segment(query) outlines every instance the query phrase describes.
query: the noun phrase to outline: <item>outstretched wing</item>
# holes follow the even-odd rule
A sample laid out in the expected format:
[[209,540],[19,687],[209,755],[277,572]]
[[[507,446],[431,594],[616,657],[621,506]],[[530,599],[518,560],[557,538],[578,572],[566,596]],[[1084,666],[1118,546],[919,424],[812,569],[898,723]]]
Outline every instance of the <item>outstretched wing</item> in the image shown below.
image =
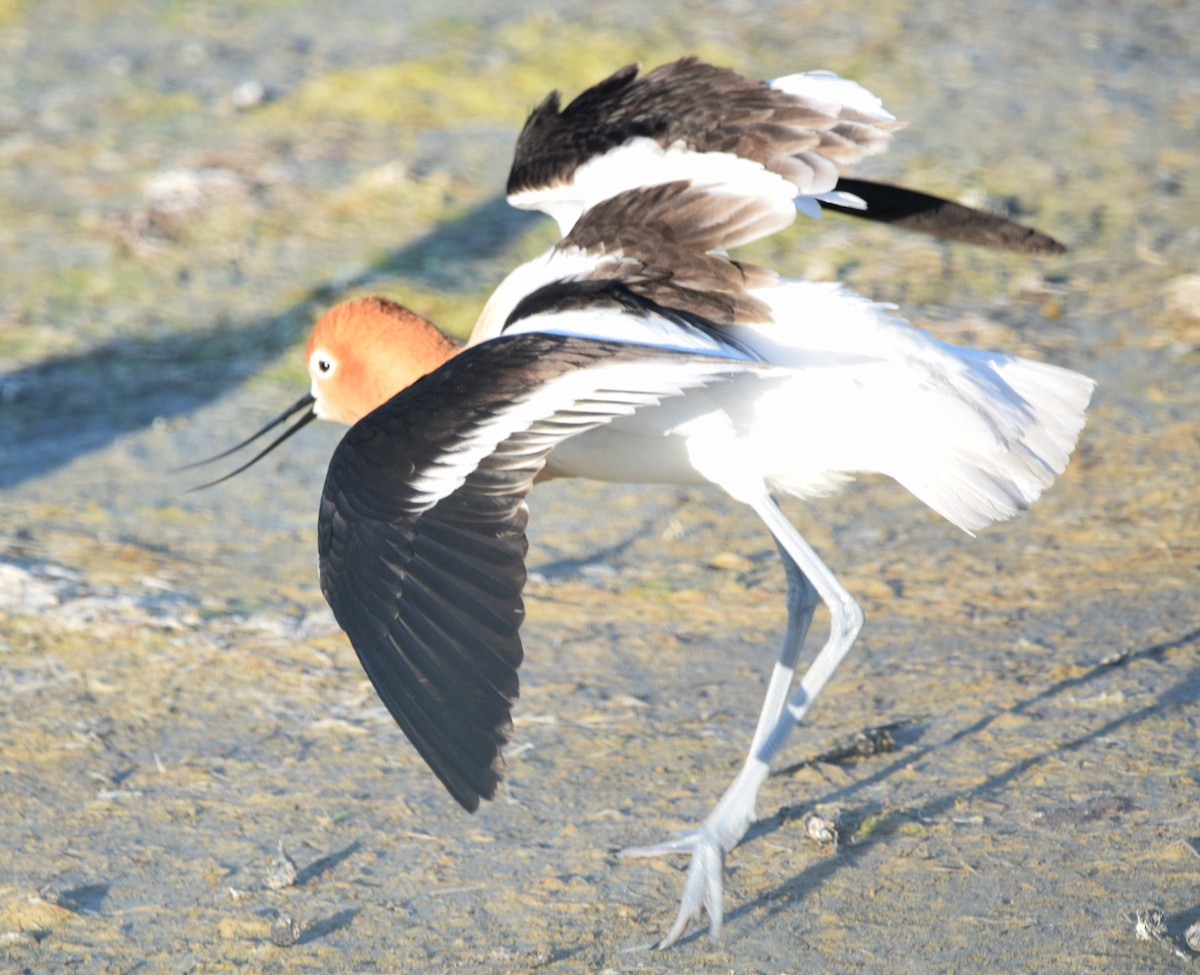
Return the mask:
[[794,215],[791,199],[815,198],[834,191],[840,166],[882,150],[899,124],[868,91],[825,70],[792,75],[769,83],[753,80],[692,58],[683,58],[638,77],[638,65],[628,65],[561,108],[559,94],[555,91],[531,113],[518,139],[508,183],[509,202],[519,208],[540,209],[555,217],[565,235],[581,214],[600,201],[635,187],[680,180],[737,185],[748,193],[777,195],[787,202],[788,220]]
[[505,771],[500,748],[511,736],[511,705],[518,695],[527,515],[524,499],[551,449],[560,441],[683,392],[764,368],[753,363],[548,334],[529,334],[501,338],[469,349],[372,412],[349,431],[333,454],[318,516],[321,588],[384,704],[455,799],[470,811],[493,794]]
[[738,229],[714,245],[727,249],[787,227],[798,209],[813,217],[825,208],[869,220],[891,223],[949,239],[1027,252],[1056,253],[1065,249],[1056,241],[1011,219],[916,191],[841,175],[845,167],[887,148],[892,133],[901,126],[874,95],[856,83],[825,71],[802,72],[764,83],[692,58],[683,58],[639,76],[639,66],[629,64],[562,107],[559,92],[552,92],[529,116],[517,142],[507,188],[511,206],[542,210],[556,219],[565,237],[583,213],[603,200],[635,188],[682,180],[771,201],[771,217]]

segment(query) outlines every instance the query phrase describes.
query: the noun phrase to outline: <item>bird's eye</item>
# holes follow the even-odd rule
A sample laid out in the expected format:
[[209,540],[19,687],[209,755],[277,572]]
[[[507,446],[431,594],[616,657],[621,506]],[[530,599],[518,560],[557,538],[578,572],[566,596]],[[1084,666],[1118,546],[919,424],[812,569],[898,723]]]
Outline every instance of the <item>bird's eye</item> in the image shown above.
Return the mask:
[[327,358],[318,358],[316,361],[316,366],[319,372],[326,374],[332,370],[333,364],[331,360]]

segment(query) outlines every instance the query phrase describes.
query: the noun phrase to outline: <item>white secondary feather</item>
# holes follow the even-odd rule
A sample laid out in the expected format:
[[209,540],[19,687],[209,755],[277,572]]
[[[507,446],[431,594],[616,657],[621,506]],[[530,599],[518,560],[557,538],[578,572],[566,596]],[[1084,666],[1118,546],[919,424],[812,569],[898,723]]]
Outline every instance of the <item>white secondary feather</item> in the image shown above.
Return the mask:
[[[667,359],[654,356],[652,349],[645,360],[597,365],[566,372],[530,390],[487,423],[477,426],[470,437],[439,458],[437,464],[410,481],[421,493],[414,501],[428,509],[463,485],[469,475],[509,437],[566,410],[591,413],[591,422],[601,426],[616,417],[631,415],[639,409],[737,372],[738,365],[719,361],[705,361],[705,357]],[[571,425],[587,424],[576,419]]]
[[560,280],[589,275],[606,262],[614,263],[620,258],[609,255],[597,255],[575,247],[555,247],[517,267],[506,276],[487,301],[468,340],[470,346],[500,335],[506,321],[521,300],[545,286]]
[[882,100],[858,83],[827,70],[814,70],[781,77],[768,82],[771,87],[806,99],[833,115],[837,115],[844,106],[883,121],[894,122],[896,117],[883,108]]
[[789,224],[795,215],[790,203],[797,190],[790,182],[759,164],[731,153],[694,151],[681,144],[663,148],[652,138],[638,137],[587,161],[576,169],[569,183],[511,194],[507,201],[516,208],[542,210],[555,219],[563,236],[567,235],[585,210],[628,190],[678,181],[687,181],[773,202],[779,213],[778,226],[762,229],[755,237],[775,232]]

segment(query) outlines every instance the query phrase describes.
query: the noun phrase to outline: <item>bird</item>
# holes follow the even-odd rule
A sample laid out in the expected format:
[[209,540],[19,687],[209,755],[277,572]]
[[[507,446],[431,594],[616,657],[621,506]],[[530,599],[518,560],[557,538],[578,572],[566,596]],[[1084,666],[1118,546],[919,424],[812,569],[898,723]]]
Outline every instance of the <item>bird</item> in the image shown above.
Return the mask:
[[[321,590],[385,706],[452,797],[469,812],[498,791],[519,688],[529,493],[536,481],[570,476],[625,483],[713,485],[757,513],[775,543],[785,576],[787,622],[744,765],[697,828],[666,842],[625,850],[626,857],[690,855],[680,906],[659,948],[672,946],[706,913],[713,938],[722,931],[724,857],[745,837],[772,761],[851,648],[865,620],[858,604],[779,507],[780,496],[806,500],[832,493],[860,473],[886,474],[955,526],[971,533],[1024,511],[1064,471],[1084,422],[1094,381],[1060,366],[945,343],[838,283],[794,280],[729,257],[728,249],[775,231],[814,207],[832,205],[870,214],[872,189],[844,181],[838,167],[885,146],[896,121],[864,87],[826,72],[807,72],[764,84],[691,58],[639,76],[635,65],[617,72],[561,109],[556,92],[533,110],[518,140],[508,186],[510,201],[551,213],[564,236],[552,249],[512,271],[488,300],[466,345],[460,346],[415,312],[377,295],[341,302],[320,316],[305,347],[311,390],[257,433],[208,461],[229,455],[290,420],[295,421],[231,478],[316,418],[350,425],[331,458],[319,505],[317,536]],[[795,676],[815,608],[825,604],[831,629],[794,690]]]
[[[953,241],[1034,254],[1062,254],[1067,247],[1048,235],[1012,219],[909,188],[849,177],[841,169],[886,148],[894,131],[903,127],[875,95],[853,81],[819,68],[760,83],[694,57],[684,57],[642,74],[639,64],[627,64],[562,107],[560,92],[552,91],[529,115],[517,139],[506,189],[508,202],[517,209],[538,210],[554,218],[564,236],[587,208],[626,189],[645,187],[680,177],[694,181],[721,167],[715,177],[738,183],[738,191],[775,192],[777,209],[763,226],[739,228],[740,237],[728,233],[722,243],[726,249],[784,229],[795,215],[782,202],[791,197],[796,212],[818,218],[824,210],[903,227]],[[311,399],[303,398],[250,437],[228,449],[180,468],[186,471],[230,456],[295,416],[299,421],[247,461],[219,478],[197,485],[194,490],[215,486],[247,469],[314,418]],[[507,276],[478,320],[468,344],[474,344],[496,330],[496,305],[522,297],[522,273],[538,263],[533,261]]]

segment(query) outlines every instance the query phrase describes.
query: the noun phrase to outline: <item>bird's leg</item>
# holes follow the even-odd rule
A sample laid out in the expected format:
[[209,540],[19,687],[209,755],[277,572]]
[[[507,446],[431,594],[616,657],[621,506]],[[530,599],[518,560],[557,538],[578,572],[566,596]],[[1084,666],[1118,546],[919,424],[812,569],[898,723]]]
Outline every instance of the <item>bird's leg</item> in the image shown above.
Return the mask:
[[787,628],[760,712],[759,718],[749,750],[749,756],[754,756],[779,719],[793,678],[797,661],[810,627],[814,612],[820,601],[818,592],[785,549],[776,541],[776,547],[785,571],[787,583]]
[[753,505],[773,533],[780,548],[787,551],[817,591],[830,612],[830,634],[825,644],[804,675],[798,688],[774,727],[763,739],[757,756],[768,764],[780,750],[793,726],[802,720],[808,708],[830,679],[856,640],[864,619],[862,611],[858,604],[770,498],[766,497]]
[[[757,794],[769,771],[769,766],[790,733],[853,644],[862,623],[862,612],[854,600],[766,494],[750,501],[773,534],[788,576],[788,627],[776,666],[771,678],[749,754],[739,774],[698,829],[666,843],[623,851],[623,856],[642,857],[684,852],[692,854],[679,911],[673,926],[657,947],[667,948],[682,936],[691,920],[707,910],[711,934],[715,939],[722,925],[723,856],[740,841],[753,821]],[[831,634],[790,701],[783,705],[818,597],[828,605],[831,616]]]

